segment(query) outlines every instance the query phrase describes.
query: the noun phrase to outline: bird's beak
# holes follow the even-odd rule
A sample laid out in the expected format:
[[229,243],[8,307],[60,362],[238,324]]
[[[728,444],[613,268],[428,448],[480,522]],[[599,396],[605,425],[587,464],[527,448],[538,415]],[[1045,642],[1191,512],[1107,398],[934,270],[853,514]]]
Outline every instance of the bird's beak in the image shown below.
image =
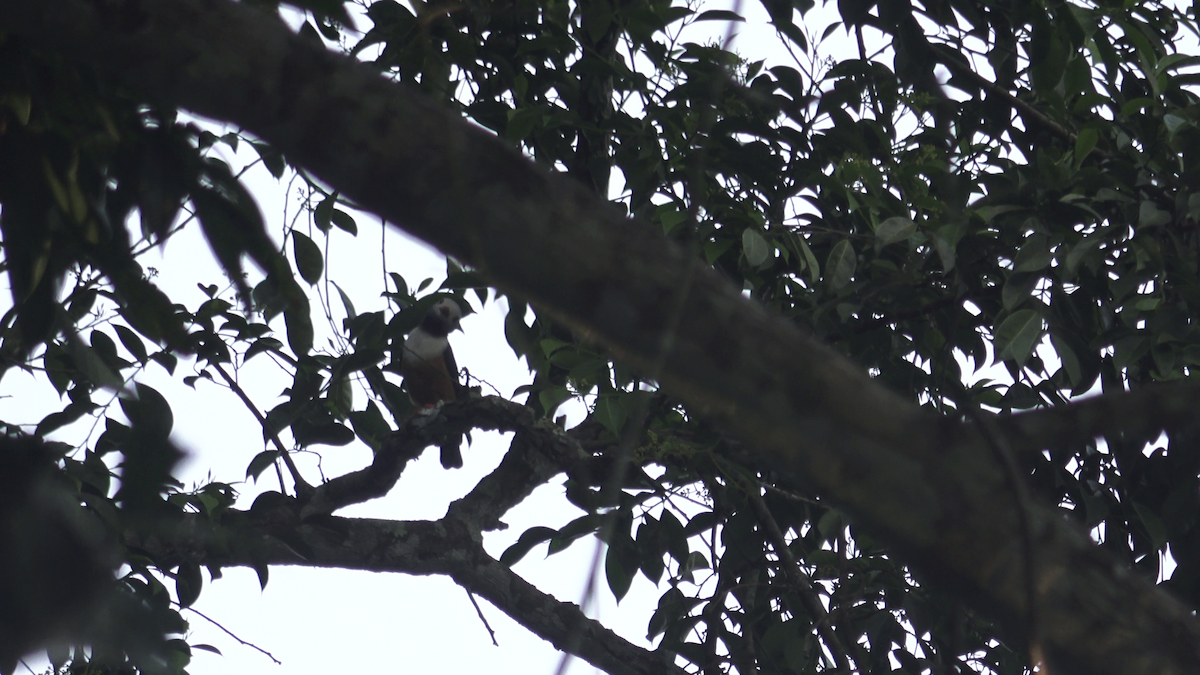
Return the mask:
[[463,332],[463,330],[459,322],[457,321],[453,324],[452,332],[454,331]]

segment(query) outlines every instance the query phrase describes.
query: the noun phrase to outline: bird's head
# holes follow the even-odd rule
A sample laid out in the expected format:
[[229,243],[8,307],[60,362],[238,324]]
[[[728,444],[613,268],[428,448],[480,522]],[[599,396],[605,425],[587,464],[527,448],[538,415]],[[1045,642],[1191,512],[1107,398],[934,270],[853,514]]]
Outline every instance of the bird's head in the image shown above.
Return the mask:
[[462,331],[460,324],[462,316],[462,309],[454,299],[444,298],[433,304],[423,324],[435,334],[447,335],[454,330]]

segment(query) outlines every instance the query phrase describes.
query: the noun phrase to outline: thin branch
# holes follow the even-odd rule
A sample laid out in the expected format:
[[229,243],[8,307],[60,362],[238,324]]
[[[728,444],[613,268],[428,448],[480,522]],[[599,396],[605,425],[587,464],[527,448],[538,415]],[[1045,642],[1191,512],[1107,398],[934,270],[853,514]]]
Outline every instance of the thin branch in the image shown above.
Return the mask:
[[[241,387],[219,363],[209,363],[222,377],[231,389],[251,412],[262,428],[277,448],[293,479],[298,496],[306,496],[311,493],[313,489],[311,485],[307,483],[298,470],[278,435],[259,411],[257,407]],[[279,481],[283,490],[282,476]]]
[[[1045,129],[1065,140],[1074,143],[1077,139],[1077,135],[1053,120],[1029,103],[983,76],[967,65],[955,58],[939,45],[931,45],[940,62],[955,74],[962,76],[989,93],[1005,99],[1012,105]],[[1091,151],[1096,155],[1105,159],[1111,158],[1109,154],[1101,148],[1096,148]]]
[[481,609],[475,598],[474,594],[470,590],[464,589],[479,618],[488,632],[494,646],[499,647],[495,632],[492,628],[483,614]]
[[804,572],[788,546],[784,535],[765,502],[757,485],[750,481],[740,480],[754,510],[771,541],[773,548],[783,563],[782,569],[789,582],[796,588],[801,599],[813,620],[814,626],[831,653],[837,668],[849,672],[854,669],[845,647],[836,633],[827,612],[811,579]]
[[185,608],[194,613],[207,621],[241,644],[252,648],[265,655],[278,665],[282,665],[281,661],[274,657],[271,653],[252,643],[244,640],[218,622],[192,607]]

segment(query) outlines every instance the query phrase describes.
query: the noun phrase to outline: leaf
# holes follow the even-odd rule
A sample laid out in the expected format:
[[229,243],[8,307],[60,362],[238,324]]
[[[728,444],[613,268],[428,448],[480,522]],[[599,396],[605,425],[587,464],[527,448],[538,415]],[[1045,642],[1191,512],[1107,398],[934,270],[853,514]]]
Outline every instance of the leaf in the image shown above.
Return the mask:
[[630,589],[636,569],[629,569],[623,555],[623,546],[609,546],[606,557],[605,564],[606,577],[609,587],[618,603],[623,599]]
[[554,410],[564,402],[571,398],[570,392],[566,387],[556,386],[551,386],[540,390],[538,393],[538,400],[543,409],[549,411]]
[[351,412],[349,416],[350,421],[357,436],[372,449],[378,451],[382,446],[382,442],[392,431],[374,401],[368,401],[366,408],[362,411]]
[[621,518],[613,529],[612,541],[608,546],[608,551],[605,557],[605,576],[608,581],[608,587],[619,604],[634,583],[634,576],[638,570],[637,547],[629,535],[629,525]]
[[1016,362],[1019,368],[1023,368],[1026,362],[1041,338],[1043,327],[1043,319],[1037,311],[1030,309],[1014,312],[995,329],[994,343],[997,361],[1012,360]]
[[1148,199],[1141,202],[1139,209],[1138,224],[1142,227],[1152,227],[1165,225],[1171,221],[1171,215],[1167,212],[1158,208],[1156,204]]
[[144,365],[148,359],[148,355],[144,344],[139,336],[127,327],[120,325],[113,325],[122,343],[138,362]]
[[904,216],[894,216],[884,220],[875,230],[876,251],[890,244],[908,239],[916,230],[916,223]]
[[818,522],[818,531],[825,540],[833,540],[840,537],[846,525],[843,517],[841,513],[835,509],[830,508],[821,517]]
[[1093,233],[1074,245],[1067,255],[1066,260],[1066,265],[1068,270],[1073,273],[1076,271],[1082,258],[1098,245],[1103,240],[1099,233]]
[[270,337],[263,337],[253,342],[243,355],[242,362],[245,363],[258,354],[266,352],[278,352],[283,349],[283,345],[278,339]]
[[308,237],[300,232],[293,230],[291,234],[293,245],[293,251],[298,271],[302,278],[311,285],[319,281],[323,273],[324,257],[319,246]]
[[1078,385],[1082,379],[1082,369],[1078,357],[1066,342],[1056,337],[1052,329],[1050,336],[1051,343],[1057,354],[1067,375],[1068,382],[1074,387]]
[[594,414],[604,427],[616,438],[620,438],[627,418],[627,413],[623,401],[612,395],[600,396],[597,401]]
[[332,282],[337,291],[342,302],[347,315],[347,320],[353,320],[358,316],[354,305],[349,297],[336,282]]
[[249,464],[246,471],[246,478],[256,480],[261,473],[273,464],[279,458],[280,454],[278,450],[266,450],[256,455]]
[[314,338],[314,330],[311,320],[307,299],[304,299],[303,305],[299,307],[290,307],[284,311],[285,324],[289,346],[297,356],[305,356],[311,351]]
[[1135,501],[1132,504],[1135,512],[1145,528],[1155,548],[1160,550],[1167,542],[1167,535],[1166,528],[1161,519],[1150,508]]
[[268,564],[260,560],[256,559],[252,561],[252,565],[257,575],[260,585],[260,589],[264,591],[269,579],[269,568]]
[[665,568],[663,559],[666,553],[666,538],[661,532],[659,521],[650,514],[643,516],[643,521],[638,527],[635,541],[640,560],[640,567],[644,576],[653,583],[657,585],[661,578]]
[[272,147],[264,143],[257,141],[253,141],[249,143],[257,153],[272,176],[278,179],[283,175],[286,165],[283,155]]
[[33,434],[43,439],[54,431],[76,421],[90,411],[89,407],[75,403],[67,404],[63,411],[49,414],[38,423]]
[[336,202],[337,193],[335,192],[322,199],[313,211],[314,223],[321,231],[328,233],[332,227],[332,215]]
[[1082,164],[1085,158],[1090,154],[1097,144],[1098,140],[1098,133],[1096,129],[1089,127],[1080,131],[1076,139],[1074,151],[1074,159],[1077,166]]
[[547,111],[539,107],[526,107],[509,111],[507,124],[504,131],[503,136],[506,140],[515,143],[526,139],[533,130],[542,125]]
[[1007,279],[1002,290],[1002,302],[1005,310],[1010,311],[1016,308],[1029,298],[1034,289],[1043,278],[1042,275],[1026,273],[1012,273]]
[[153,388],[141,383],[135,383],[136,399],[130,399],[123,395],[118,399],[123,412],[130,420],[135,431],[157,441],[163,441],[168,438],[173,427],[173,414],[169,404],[163,395]]
[[193,604],[198,598],[201,592],[203,584],[203,576],[199,565],[190,562],[181,563],[175,575],[177,600],[180,607],[187,607]]
[[1027,238],[1016,255],[1013,263],[1015,272],[1034,272],[1046,268],[1053,259],[1053,254],[1050,248],[1048,236],[1040,234],[1033,234]]
[[956,255],[955,246],[940,232],[935,232],[930,235],[935,249],[938,254],[943,266],[943,272],[947,274],[954,269],[956,262]]
[[511,567],[524,557],[534,547],[550,539],[557,534],[556,530],[547,527],[535,526],[525,531],[516,542],[506,549],[498,559],[501,564]]
[[353,217],[349,214],[339,209],[334,209],[331,214],[331,221],[333,225],[352,235],[356,236],[358,232],[357,224]]
[[600,528],[600,515],[592,513],[584,515],[572,521],[559,530],[551,539],[548,546],[548,556],[566,549],[573,542],[586,535],[594,533]]
[[477,288],[486,286],[486,281],[481,273],[474,271],[457,271],[449,273],[439,290],[457,290],[462,289]]
[[834,246],[826,262],[826,280],[833,290],[838,290],[847,285],[852,280],[856,267],[857,257],[849,239],[843,239]]
[[664,234],[668,234],[678,226],[687,220],[688,212],[680,210],[675,204],[668,203],[659,205],[656,210],[656,214],[662,226]]
[[722,21],[745,22],[745,18],[733,11],[727,10],[708,10],[702,12],[695,17],[694,21]]
[[803,255],[805,267],[808,271],[810,280],[814,284],[818,283],[821,277],[821,269],[819,263],[804,237],[797,236],[799,247]]
[[191,644],[192,649],[196,649],[213,653],[220,655],[223,655],[221,651],[216,647],[208,644]]
[[1186,118],[1173,114],[1167,113],[1163,118],[1163,122],[1168,131],[1168,138],[1173,138],[1182,127],[1188,125]]
[[755,268],[759,267],[768,260],[771,251],[771,247],[763,237],[753,228],[748,228],[743,231],[742,239],[743,251],[750,266]]
[[119,390],[123,385],[124,381],[92,348],[84,344],[78,336],[72,336],[65,345],[76,366],[91,383],[108,389]]
[[998,205],[994,206],[988,206],[982,207],[977,210],[978,215],[986,222],[990,223],[995,218],[1006,213],[1025,210],[1024,207],[1013,205]]

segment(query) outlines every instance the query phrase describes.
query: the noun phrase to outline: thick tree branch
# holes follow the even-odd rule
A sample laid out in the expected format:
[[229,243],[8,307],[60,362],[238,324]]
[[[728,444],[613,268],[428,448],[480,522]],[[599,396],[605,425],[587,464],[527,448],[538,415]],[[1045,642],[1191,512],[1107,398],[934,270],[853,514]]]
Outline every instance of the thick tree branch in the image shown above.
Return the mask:
[[559,473],[576,471],[586,466],[588,454],[560,428],[546,420],[537,420],[526,406],[498,397],[483,397],[445,404],[434,416],[411,418],[386,440],[370,466],[332,479],[318,487],[301,511],[302,518],[330,514],[340,508],[384,496],[395,486],[408,462],[418,457],[426,448],[475,429],[487,431],[516,432],[516,436],[505,458],[493,473],[483,479],[471,492],[451,506],[451,513],[483,530],[496,529],[501,516],[524,499],[537,487]]
[[[281,498],[262,508],[224,513],[220,527],[198,514],[190,514],[155,531],[128,535],[127,545],[145,549],[164,559],[179,556],[197,564],[227,566],[291,565],[424,575],[447,575],[466,590],[484,598],[518,622],[559,649],[571,648],[574,655],[613,675],[684,675],[669,653],[649,651],[631,644],[583,614],[577,605],[559,601],[534,587],[506,566],[488,556],[472,526],[450,516],[439,521],[398,521],[321,517],[305,524],[300,521],[298,504],[290,498]],[[286,543],[276,535],[283,530],[292,535]]]
[[[226,0],[2,0],[0,23],[23,39],[71,58],[147,98],[241,125],[261,137],[348,197],[482,271],[499,286],[523,296],[636,367],[659,373],[662,385],[690,406],[724,421],[764,463],[805,483],[894,544],[924,579],[949,588],[1006,625],[1014,636],[1026,636],[1027,588],[1022,570],[1019,519],[1002,466],[975,431],[928,415],[873,382],[861,369],[768,312],[643,223],[623,219],[612,207],[570,179],[542,171],[498,140],[404,87],[388,82],[370,67],[328,52],[291,33],[277,18]],[[1027,515],[1037,547],[1036,594],[1044,632],[1029,638],[1042,647],[1061,673],[1200,673],[1200,625],[1185,607],[1113,563],[1052,509],[1036,508]],[[475,583],[495,591],[508,577],[487,565]]]
[[1175,384],[1148,387],[1134,391],[1119,392],[1076,401],[1068,405],[994,417],[995,427],[1011,439],[1018,457],[1047,449],[1068,448],[1100,437],[1123,433],[1139,435],[1151,435],[1157,431],[1174,432],[1193,430],[1200,424],[1200,384]]

